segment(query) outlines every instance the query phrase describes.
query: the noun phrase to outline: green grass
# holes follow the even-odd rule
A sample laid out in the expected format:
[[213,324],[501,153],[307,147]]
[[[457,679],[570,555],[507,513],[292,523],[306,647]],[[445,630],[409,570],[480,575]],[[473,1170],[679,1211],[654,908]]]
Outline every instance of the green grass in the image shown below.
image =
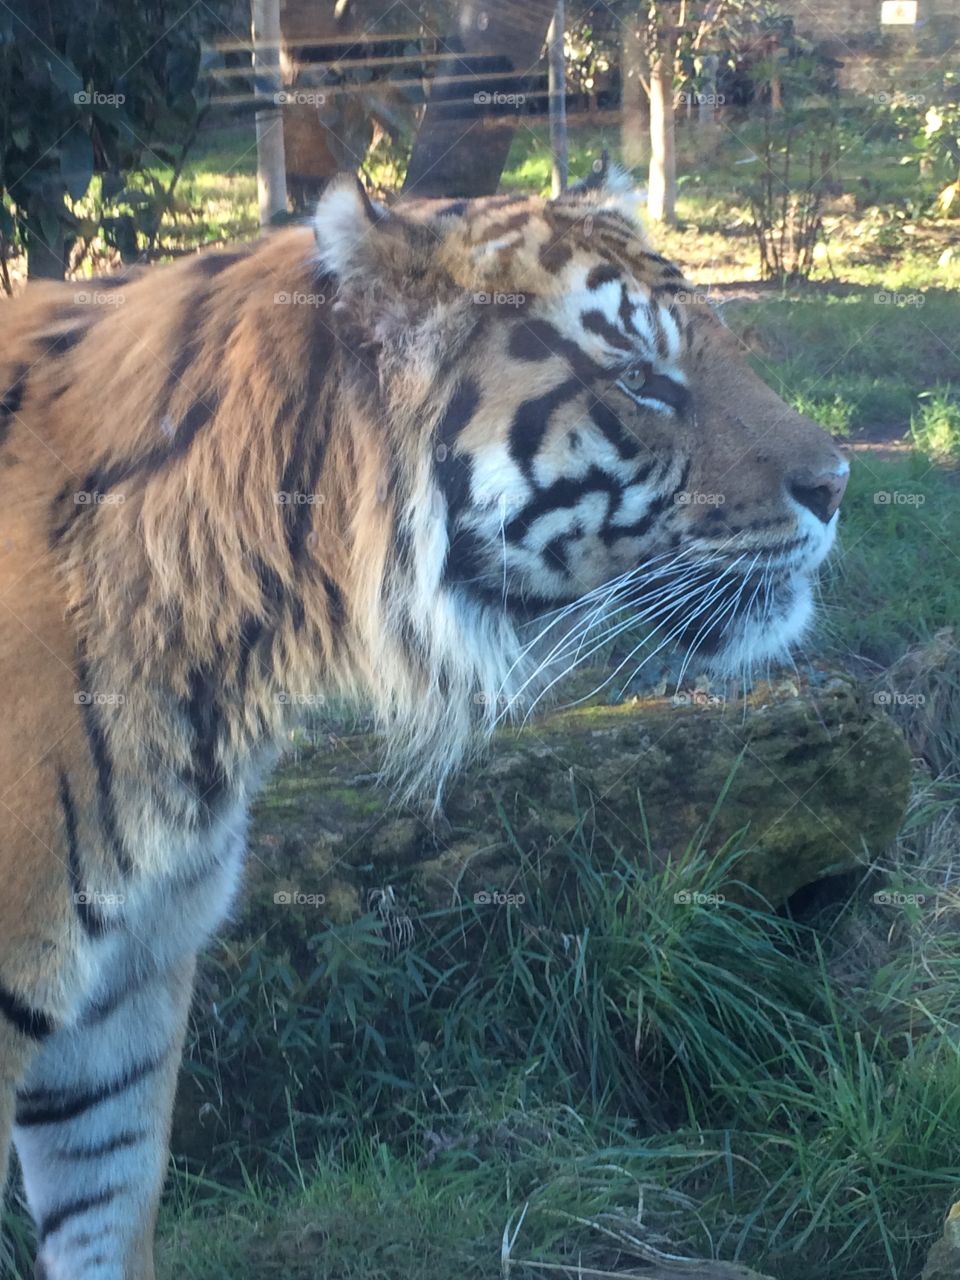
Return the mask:
[[957,478],[919,455],[908,455],[898,461],[879,461],[868,454],[853,458],[851,479],[842,514],[839,551],[829,567],[824,588],[824,632],[826,645],[839,657],[859,656],[885,668],[898,659],[909,646],[929,640],[939,628],[955,625],[960,617],[960,575],[957,558],[960,545],[960,490]]
[[[874,291],[833,294],[817,291],[756,302],[732,302],[724,307],[724,317],[749,347],[753,366],[783,397],[826,427],[843,435],[863,433],[883,437],[904,435],[913,419],[926,412],[923,421],[934,424],[933,405],[926,409],[928,392],[940,385],[945,393],[960,374],[953,335],[960,330],[960,295],[935,289],[903,296],[914,301],[898,304],[894,291]],[[940,433],[951,410],[937,401]]]
[[[265,1113],[297,1082],[296,1106],[270,1144],[246,1127],[243,1182],[235,1156],[212,1186],[180,1174],[168,1211],[163,1276],[226,1277],[243,1257],[247,1276],[387,1277],[495,1277],[507,1227],[513,1276],[560,1273],[565,1262],[636,1276],[645,1248],[741,1260],[785,1280],[913,1280],[958,1185],[954,1150],[960,1123],[960,1052],[951,1031],[958,1009],[960,946],[951,930],[931,935],[924,914],[850,905],[807,925],[794,924],[756,904],[696,908],[675,902],[677,885],[717,890],[731,869],[698,853],[662,876],[641,873],[633,856],[602,872],[576,840],[565,853],[576,882],[571,897],[538,895],[535,869],[522,861],[517,887],[528,892],[521,928],[505,918],[455,965],[445,921],[421,922],[414,954],[389,962],[379,952],[379,987],[393,990],[407,1016],[387,1019],[378,999],[358,999],[353,1022],[383,1036],[390,1074],[343,1028],[332,1053],[353,1055],[349,1085],[327,1091],[303,1063],[292,1074],[279,1055],[266,1064],[248,1049],[284,1027],[250,989],[242,1002],[250,1075],[243,1083]],[[922,865],[905,860],[890,882],[935,899],[949,873],[948,852],[942,847]],[[323,1001],[294,1007],[308,1043],[322,1044]],[[343,1138],[315,1146],[314,1108],[347,1122]],[[241,1009],[229,1003],[229,975],[220,971],[221,1021],[227,1032]],[[887,946],[863,948],[863,933]],[[861,946],[851,965],[851,938]],[[930,802],[942,816],[948,801]],[[238,1082],[226,1079],[227,1101]]]

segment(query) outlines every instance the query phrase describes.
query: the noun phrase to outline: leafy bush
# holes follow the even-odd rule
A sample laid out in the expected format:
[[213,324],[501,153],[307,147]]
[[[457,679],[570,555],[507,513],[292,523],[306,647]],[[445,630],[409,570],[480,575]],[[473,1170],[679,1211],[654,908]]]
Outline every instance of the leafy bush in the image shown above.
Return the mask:
[[[53,0],[39,7],[30,0],[14,0],[0,8],[0,269],[9,292],[6,259],[25,246],[29,253],[31,274],[61,275],[71,244],[100,235],[127,260],[135,256],[144,241],[154,234],[167,191],[152,201],[127,189],[125,175],[161,158],[178,165],[182,152],[170,140],[192,136],[200,109],[201,34],[215,10],[180,0],[144,5],[137,0],[116,0],[78,7],[70,0]],[[75,207],[87,194],[95,172],[102,175],[99,209],[79,212]]]

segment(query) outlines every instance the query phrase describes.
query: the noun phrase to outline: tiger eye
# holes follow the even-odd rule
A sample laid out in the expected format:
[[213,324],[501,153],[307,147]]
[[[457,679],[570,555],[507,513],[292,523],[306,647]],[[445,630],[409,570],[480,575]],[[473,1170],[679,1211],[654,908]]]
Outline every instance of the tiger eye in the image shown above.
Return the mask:
[[647,376],[646,370],[642,368],[634,368],[629,370],[622,376],[621,381],[631,390],[639,390],[645,383]]

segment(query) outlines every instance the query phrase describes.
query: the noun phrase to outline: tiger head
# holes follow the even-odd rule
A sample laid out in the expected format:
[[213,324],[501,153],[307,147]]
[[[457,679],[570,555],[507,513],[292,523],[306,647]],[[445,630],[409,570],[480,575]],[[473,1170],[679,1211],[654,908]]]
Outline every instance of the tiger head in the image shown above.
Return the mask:
[[420,723],[420,737],[463,713],[452,705],[465,698],[491,726],[507,708],[526,710],[539,690],[617,635],[675,649],[721,676],[785,655],[812,621],[812,579],[833,543],[849,466],[825,432],[783,402],[748,366],[741,344],[676,267],[652,250],[636,219],[636,195],[618,183],[552,200],[507,196],[467,201],[417,201],[384,212],[370,205],[352,181],[332,186],[320,203],[315,226],[320,263],[337,280],[338,339],[349,352],[346,391],[356,410],[388,436],[397,494],[395,563],[384,584],[395,629],[430,658],[427,684],[410,679],[408,717]]

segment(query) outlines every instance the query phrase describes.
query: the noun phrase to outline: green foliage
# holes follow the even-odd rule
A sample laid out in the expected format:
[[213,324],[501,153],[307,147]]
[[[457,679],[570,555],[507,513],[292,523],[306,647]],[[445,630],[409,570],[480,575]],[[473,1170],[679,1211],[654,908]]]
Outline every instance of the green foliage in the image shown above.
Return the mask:
[[911,421],[911,439],[918,450],[935,461],[952,465],[960,464],[960,394],[947,386],[922,394],[920,408]]
[[[394,957],[375,917],[306,937],[300,955],[279,955],[244,942],[222,950],[210,997],[217,1014],[199,1027],[191,1067],[210,1098],[217,1097],[227,1142],[287,1148],[289,1099],[327,1130],[345,1116],[430,1104],[436,1096],[452,1107],[472,1090],[521,1070],[571,1106],[645,1114],[657,1110],[669,1069],[683,1067],[684,1095],[666,1102],[664,1115],[713,1090],[718,1078],[776,1070],[777,1046],[787,1027],[802,1025],[808,996],[797,989],[790,932],[761,909],[730,901],[722,912],[689,906],[689,891],[713,895],[730,875],[731,856],[712,861],[696,850],[663,875],[649,875],[635,856],[607,853],[603,875],[576,841],[557,854],[551,876],[563,865],[566,891],[543,893],[540,868],[518,852],[518,877],[510,891],[524,899],[523,911],[466,904],[462,909],[417,917],[418,946]],[[308,1119],[300,1133],[319,1136]]]
[[[72,240],[88,241],[99,233],[126,261],[136,255],[143,242],[154,234],[168,192],[155,192],[152,199],[128,189],[125,175],[159,159],[179,157],[172,141],[192,133],[202,104],[200,73],[202,21],[210,22],[211,8],[177,0],[145,5],[136,0],[107,0],[78,7],[70,0],[53,0],[39,7],[25,0],[0,7],[0,228],[5,257],[24,242],[31,254],[31,269],[59,275]],[[89,191],[94,174],[102,175],[99,208],[77,208]]]
[[757,150],[760,164],[743,182],[741,193],[751,212],[754,233],[759,251],[761,277],[785,285],[810,278],[815,262],[815,251],[824,234],[823,208],[832,172],[838,162],[842,144],[835,110],[818,105],[781,112],[765,111],[763,134]]
[[941,212],[952,217],[960,217],[960,96],[960,79],[956,75],[949,77],[954,92],[953,100],[932,107],[926,112],[924,132],[921,146],[922,154],[946,184],[939,191],[937,205]]

